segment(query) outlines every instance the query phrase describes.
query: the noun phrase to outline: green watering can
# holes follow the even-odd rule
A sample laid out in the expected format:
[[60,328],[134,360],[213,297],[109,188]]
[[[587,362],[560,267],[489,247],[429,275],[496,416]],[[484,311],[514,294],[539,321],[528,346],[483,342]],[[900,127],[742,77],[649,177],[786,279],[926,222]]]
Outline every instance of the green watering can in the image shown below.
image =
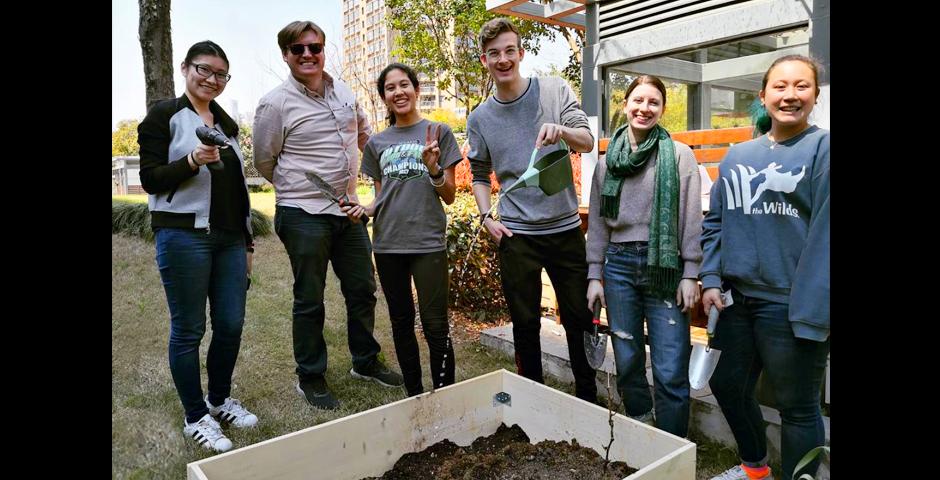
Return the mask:
[[539,187],[547,196],[552,196],[573,185],[573,177],[569,154],[569,147],[563,140],[559,140],[562,149],[550,152],[536,162],[535,158],[538,152],[538,147],[533,150],[527,170],[509,187],[500,194],[503,196],[514,190],[527,187]]

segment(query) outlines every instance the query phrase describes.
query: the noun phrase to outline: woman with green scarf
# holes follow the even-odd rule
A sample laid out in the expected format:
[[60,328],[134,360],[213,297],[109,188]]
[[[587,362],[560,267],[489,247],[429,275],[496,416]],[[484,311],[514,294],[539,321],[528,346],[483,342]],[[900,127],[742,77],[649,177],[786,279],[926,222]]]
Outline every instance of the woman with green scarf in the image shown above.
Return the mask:
[[[700,177],[694,155],[687,145],[672,140],[668,132],[658,123],[666,107],[666,88],[658,78],[644,75],[635,79],[626,90],[624,107],[627,123],[616,130],[611,139],[606,156],[596,167],[591,190],[587,252],[589,286],[587,295],[590,306],[598,300],[606,307],[617,369],[617,386],[627,415],[681,437],[688,435],[689,399],[690,311],[701,296],[697,281],[702,255],[700,238],[702,218]],[[655,410],[646,376],[644,318],[648,332],[655,391]]]

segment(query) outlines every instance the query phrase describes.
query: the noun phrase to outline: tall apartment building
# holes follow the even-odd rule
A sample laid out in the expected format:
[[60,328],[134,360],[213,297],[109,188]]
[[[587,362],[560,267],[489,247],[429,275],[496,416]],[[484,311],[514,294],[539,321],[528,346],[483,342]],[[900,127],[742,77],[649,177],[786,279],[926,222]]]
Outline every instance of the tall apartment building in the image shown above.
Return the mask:
[[[343,11],[344,80],[355,91],[358,101],[375,127],[382,128],[386,125],[386,108],[376,89],[376,82],[381,71],[388,64],[398,60],[390,54],[394,47],[395,32],[388,29],[386,19],[387,9],[384,0],[343,0]],[[458,112],[460,105],[445,92],[438,90],[432,81],[422,74],[419,78],[421,85],[421,93],[418,103],[419,109],[425,113],[439,108]]]

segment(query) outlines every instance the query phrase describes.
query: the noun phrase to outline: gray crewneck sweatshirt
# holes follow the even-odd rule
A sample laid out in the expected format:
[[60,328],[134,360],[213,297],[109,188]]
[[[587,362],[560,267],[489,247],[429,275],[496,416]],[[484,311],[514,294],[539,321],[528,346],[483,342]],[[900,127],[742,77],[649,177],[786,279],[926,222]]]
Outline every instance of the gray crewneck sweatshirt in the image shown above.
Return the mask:
[[[474,184],[490,185],[489,174],[494,170],[502,188],[509,188],[527,168],[541,126],[545,123],[553,123],[573,128],[589,128],[586,116],[571,89],[563,79],[555,77],[531,79],[528,89],[518,98],[508,102],[500,102],[491,96],[471,113],[467,123],[468,137],[471,149],[469,154]],[[569,230],[580,225],[577,197],[573,186],[549,197],[538,188],[524,188],[516,190],[502,198],[499,205],[500,221],[514,233],[545,235]],[[558,149],[558,144],[539,149],[537,158]]]
[[[587,244],[588,279],[602,279],[605,254],[609,243],[616,243],[648,240],[656,165],[659,153],[657,148],[641,171],[625,179],[620,197],[619,214],[616,220],[600,217],[601,194],[607,168],[605,159],[601,159],[595,168],[590,196]],[[674,141],[678,163],[680,187],[679,202],[678,235],[680,239],[680,261],[683,266],[682,277],[697,279],[702,258],[700,235],[702,231],[701,180],[693,152],[686,144]]]

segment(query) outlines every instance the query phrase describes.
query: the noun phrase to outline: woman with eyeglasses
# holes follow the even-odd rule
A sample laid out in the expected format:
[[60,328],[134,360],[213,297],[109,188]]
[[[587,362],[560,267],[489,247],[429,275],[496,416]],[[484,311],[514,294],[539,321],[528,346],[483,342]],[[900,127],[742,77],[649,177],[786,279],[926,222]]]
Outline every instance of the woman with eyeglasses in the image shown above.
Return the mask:
[[[169,361],[172,376],[185,411],[184,433],[206,448],[221,452],[232,448],[232,443],[222,432],[219,421],[239,427],[252,427],[259,419],[231,397],[232,376],[240,345],[253,246],[250,222],[248,191],[244,176],[242,155],[237,142],[238,125],[213,99],[223,92],[230,78],[228,60],[221,47],[210,41],[201,41],[190,48],[180,68],[185,80],[185,92],[180,97],[161,101],[152,106],[138,129],[141,163],[140,175],[143,188],[148,192],[152,228],[155,232],[156,258],[167,298],[170,316]],[[212,334],[207,356],[208,395],[203,397],[200,374],[199,347],[206,328],[206,303],[209,299]],[[227,137],[230,147],[203,145],[196,134],[197,127],[209,126]]]
[[455,166],[463,159],[456,140],[448,125],[423,119],[417,106],[420,90],[417,74],[412,68],[400,63],[391,63],[379,74],[377,89],[387,108],[390,127],[370,137],[363,151],[361,172],[374,179],[376,198],[372,204],[342,207],[349,216],[357,216],[363,212],[375,218],[373,240],[376,266],[388,306],[396,352],[408,396],[418,395],[424,391],[418,346],[414,329],[415,311],[411,285],[413,280],[416,288],[422,329],[429,348],[432,389],[454,384],[455,367],[453,346],[450,341],[447,311],[449,286],[446,241],[446,216],[440,201],[451,205],[455,199]]

